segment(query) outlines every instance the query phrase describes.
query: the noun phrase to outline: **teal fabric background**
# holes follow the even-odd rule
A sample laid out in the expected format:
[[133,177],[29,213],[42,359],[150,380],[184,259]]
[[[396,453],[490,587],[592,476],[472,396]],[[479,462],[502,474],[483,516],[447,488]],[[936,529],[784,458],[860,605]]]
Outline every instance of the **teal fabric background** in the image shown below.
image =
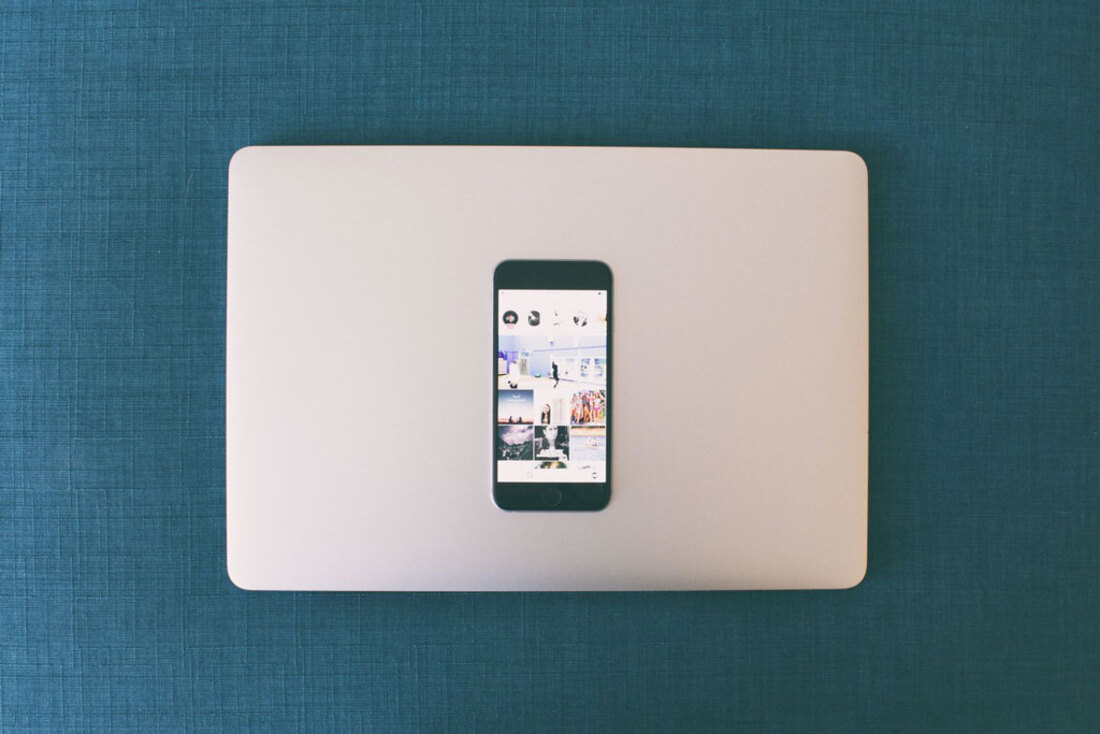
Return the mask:
[[[1092,2],[663,2],[278,2],[166,3],[6,0],[0,7],[0,725],[3,731],[403,730],[614,731],[1100,731],[1100,312],[1097,295],[1100,266],[1100,14]],[[226,170],[231,153],[246,144],[441,143],[847,148],[862,153],[870,167],[872,305],[870,571],[862,586],[846,592],[658,594],[292,594],[239,592],[225,576],[224,369]]]

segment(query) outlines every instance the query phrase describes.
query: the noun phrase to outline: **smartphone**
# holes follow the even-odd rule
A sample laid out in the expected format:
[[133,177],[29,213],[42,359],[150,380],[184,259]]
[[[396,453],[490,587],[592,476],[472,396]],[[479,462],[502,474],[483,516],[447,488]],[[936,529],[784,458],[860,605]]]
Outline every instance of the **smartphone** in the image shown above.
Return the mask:
[[597,511],[606,507],[610,499],[612,416],[612,272],[604,262],[590,261],[546,260],[510,260],[500,263],[494,272],[493,351],[493,499],[500,509],[522,511]]

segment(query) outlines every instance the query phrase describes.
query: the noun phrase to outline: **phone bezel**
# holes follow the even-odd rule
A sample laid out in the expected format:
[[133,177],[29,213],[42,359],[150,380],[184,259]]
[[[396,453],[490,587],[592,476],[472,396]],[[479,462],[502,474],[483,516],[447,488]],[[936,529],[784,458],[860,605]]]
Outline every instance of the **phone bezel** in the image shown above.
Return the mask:
[[[493,285],[492,416],[492,467],[493,501],[504,511],[600,511],[610,502],[613,437],[613,391],[612,386],[614,370],[613,345],[613,278],[611,270],[605,262],[592,260],[507,260],[498,264],[494,271]],[[496,450],[499,382],[497,372],[500,318],[498,293],[503,289],[574,290],[603,290],[607,293],[606,430],[606,448],[605,481],[600,483],[548,482],[498,482]],[[560,502],[553,502],[560,495]]]

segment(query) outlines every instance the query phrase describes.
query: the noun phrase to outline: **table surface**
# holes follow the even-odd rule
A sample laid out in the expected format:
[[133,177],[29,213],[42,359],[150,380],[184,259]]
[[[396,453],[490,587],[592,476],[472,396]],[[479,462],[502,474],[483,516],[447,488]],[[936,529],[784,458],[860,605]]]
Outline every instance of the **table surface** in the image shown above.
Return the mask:
[[[667,2],[653,8],[618,2],[348,3],[46,3],[12,0],[0,6],[0,730],[440,730],[1095,731],[1100,729],[1100,624],[1100,310],[1099,306],[1100,18],[1091,2],[872,2],[836,4]],[[871,390],[869,572],[861,587],[839,592],[612,594],[253,594],[233,588],[225,573],[224,420],[226,168],[232,152],[245,145],[334,143],[701,146],[852,149],[870,169]]]

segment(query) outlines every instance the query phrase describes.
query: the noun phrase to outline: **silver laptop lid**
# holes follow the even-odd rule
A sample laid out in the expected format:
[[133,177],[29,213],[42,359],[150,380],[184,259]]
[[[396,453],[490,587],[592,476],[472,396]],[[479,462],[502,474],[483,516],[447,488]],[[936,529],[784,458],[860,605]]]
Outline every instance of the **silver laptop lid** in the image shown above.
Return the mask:
[[[867,172],[860,157],[846,152],[696,149],[451,147],[251,147],[234,155],[229,174],[227,370],[227,516],[229,576],[250,589],[376,590],[549,590],[835,588],[858,584],[866,567],[868,379]],[[598,513],[509,513],[496,508],[491,496],[492,274],[498,261],[512,259],[602,259],[614,271],[614,454],[611,503]]]

